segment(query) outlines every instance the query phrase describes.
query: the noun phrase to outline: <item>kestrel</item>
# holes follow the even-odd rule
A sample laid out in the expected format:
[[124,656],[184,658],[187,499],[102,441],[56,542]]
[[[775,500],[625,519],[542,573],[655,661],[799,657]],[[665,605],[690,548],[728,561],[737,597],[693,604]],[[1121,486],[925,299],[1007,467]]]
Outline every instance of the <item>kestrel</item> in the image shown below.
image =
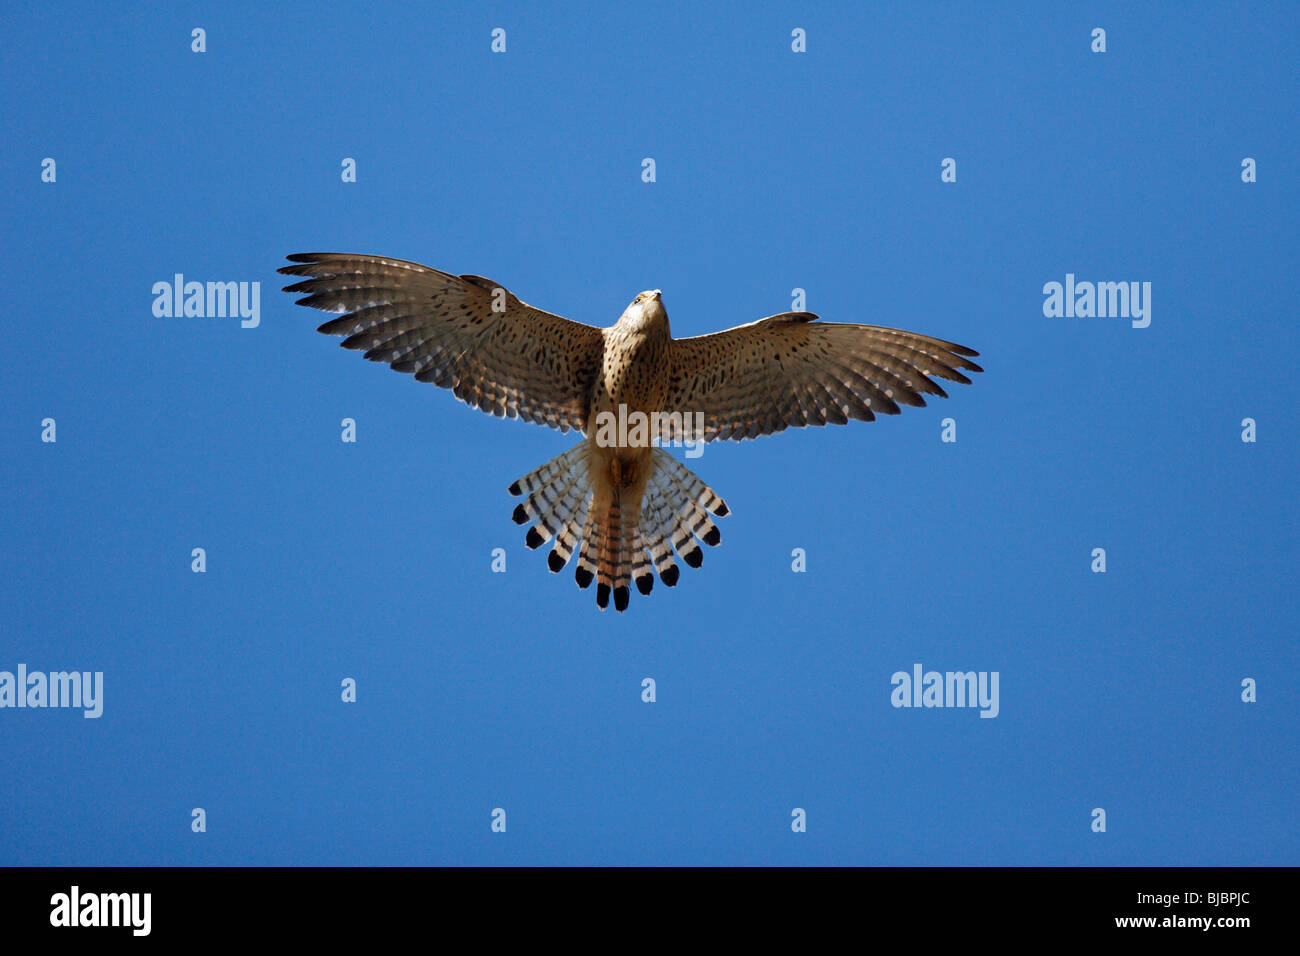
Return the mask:
[[970,348],[924,335],[871,325],[823,323],[811,312],[786,312],[713,334],[674,340],[659,290],[639,293],[613,325],[600,329],[533,308],[487,278],[441,272],[409,261],[355,254],[292,254],[281,273],[305,278],[283,290],[306,295],[297,304],[344,315],[320,325],[321,333],[346,336],[341,346],[448,389],[466,403],[491,414],[584,433],[584,441],[510,485],[509,492],[524,499],[512,516],[517,524],[533,523],[525,542],[533,550],[553,540],[547,566],[557,573],[576,555],[575,576],[580,589],[597,583],[597,605],[627,609],[631,584],[649,595],[656,574],[670,588],[679,578],[673,550],[690,566],[700,567],[703,556],[698,540],[715,547],[721,536],[713,518],[729,514],[720,496],[660,446],[670,442],[743,440],[796,427],[874,420],[876,414],[898,414],[901,405],[925,406],[924,394],[948,397],[933,378],[971,384],[964,372],[980,372]]

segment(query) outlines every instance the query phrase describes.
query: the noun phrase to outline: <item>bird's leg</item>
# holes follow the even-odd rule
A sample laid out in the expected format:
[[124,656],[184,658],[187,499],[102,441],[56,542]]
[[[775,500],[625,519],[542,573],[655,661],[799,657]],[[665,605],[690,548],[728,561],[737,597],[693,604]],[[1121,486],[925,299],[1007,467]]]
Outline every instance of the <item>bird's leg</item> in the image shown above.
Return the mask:
[[637,471],[637,463],[633,461],[624,463],[616,456],[610,459],[610,473],[612,485],[615,489],[627,488],[636,481]]

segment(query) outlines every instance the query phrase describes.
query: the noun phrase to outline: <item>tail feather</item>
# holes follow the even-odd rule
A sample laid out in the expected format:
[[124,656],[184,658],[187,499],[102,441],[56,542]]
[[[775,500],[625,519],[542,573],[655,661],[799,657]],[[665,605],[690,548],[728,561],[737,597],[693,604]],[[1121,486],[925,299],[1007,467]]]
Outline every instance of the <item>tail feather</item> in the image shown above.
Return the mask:
[[643,549],[635,553],[636,549],[635,543],[639,536],[638,527],[640,520],[640,494],[626,496],[620,492],[616,492],[615,497],[620,515],[617,557],[615,568],[613,597],[616,609],[621,612],[628,606],[634,563],[637,559],[637,554],[644,555]]
[[679,512],[673,519],[674,523],[671,537],[674,548],[688,566],[699,568],[702,564],[703,558],[702,551],[690,532],[685,515]]
[[509,487],[509,493],[514,496],[527,495],[531,496],[535,491],[552,482],[560,475],[568,471],[587,456],[585,443],[580,443],[568,451],[547,462],[515,482]]
[[712,546],[716,546],[720,541],[720,531],[708,513],[694,501],[688,501],[679,512],[682,519],[693,535]]
[[651,565],[647,547],[639,526],[634,532],[632,549],[633,555],[632,577],[639,591],[644,595],[648,595],[653,588],[654,576],[651,570]]
[[529,531],[526,542],[530,548],[535,548],[551,538],[561,523],[557,516],[567,495],[584,477],[585,456],[581,444],[545,464],[517,481],[509,489],[511,494],[526,496],[524,501],[515,508],[512,518],[517,525],[537,521],[536,527]]
[[548,567],[554,572],[561,570],[567,563],[580,542],[580,535],[585,517],[586,504],[591,493],[585,461],[574,469],[573,479],[548,516],[545,524],[556,541],[548,557]]
[[662,582],[669,587],[676,586],[679,573],[668,536],[672,529],[669,506],[664,494],[664,489],[657,476],[648,484],[646,501],[645,542],[651,560]]
[[656,458],[659,465],[658,474],[663,474],[672,487],[678,490],[681,497],[705,510],[723,517],[729,513],[724,501],[696,475],[666,452],[661,449],[656,449]]
[[533,522],[525,542],[532,548],[553,540],[547,566],[557,573],[575,557],[575,580],[581,589],[597,583],[597,605],[606,609],[612,596],[616,610],[623,611],[628,606],[632,582],[643,595],[651,593],[656,573],[666,586],[675,586],[679,577],[676,555],[693,567],[701,566],[703,555],[699,540],[712,547],[720,543],[720,532],[712,517],[730,513],[722,499],[691,471],[659,447],[642,465],[646,472],[630,485],[614,488],[608,462],[587,440],[513,483],[510,493],[525,496],[513,515],[518,524]]
[[582,539],[577,561],[575,565],[575,579],[580,589],[585,589],[590,586],[595,576],[596,571],[595,554],[596,545],[593,537],[587,535],[584,529],[584,535]]
[[[538,538],[535,547],[558,536],[578,507],[584,503],[589,491],[586,480],[585,464],[579,464],[563,474],[556,486],[547,486],[534,492],[526,504],[517,506],[515,516],[516,524],[532,519],[537,521]],[[526,516],[521,522],[519,515],[522,510]]]
[[[615,584],[615,576],[621,542],[621,533],[622,519],[619,494],[615,493],[610,495],[603,520],[599,520],[599,547],[597,559],[597,605],[603,609],[607,607],[612,588]],[[601,496],[593,494],[593,507],[597,506]]]
[[655,477],[656,490],[666,513],[660,519],[660,526],[678,553],[687,564],[693,567],[701,566],[704,554],[695,540],[695,535],[712,547],[720,543],[720,531],[709,515],[710,511],[720,516],[728,513],[726,506],[720,497],[684,466],[661,449],[656,449],[657,457],[662,456]]
[[583,526],[584,512],[575,511],[566,521],[555,536],[555,544],[548,556],[548,566],[552,572],[558,572],[568,563],[581,541],[579,535]]

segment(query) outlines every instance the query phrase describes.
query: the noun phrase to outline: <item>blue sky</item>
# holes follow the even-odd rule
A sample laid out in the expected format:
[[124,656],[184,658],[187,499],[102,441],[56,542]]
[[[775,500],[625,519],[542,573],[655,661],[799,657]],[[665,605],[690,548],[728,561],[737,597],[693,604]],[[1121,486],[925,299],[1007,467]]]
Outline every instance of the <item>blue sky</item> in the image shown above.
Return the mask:
[[[103,671],[104,713],[0,708],[0,864],[1298,864],[1296,380],[1296,11],[1290,4],[1179,5],[1177,14],[1117,4],[906,4],[895,10],[843,5],[633,5],[282,7],[71,8],[63,15],[6,7],[3,73],[7,346],[1,353],[0,669]],[[317,250],[375,253],[491,277],[531,304],[595,325],[610,325],[640,289],[661,288],[676,336],[701,334],[790,309],[795,287],[824,319],[913,329],[978,348],[985,374],[900,417],[713,446],[690,465],[732,508],[703,567],[615,615],[525,547],[505,488],[575,438],[470,410],[443,391],[342,352],[280,288],[284,255]],[[1000,712],[891,707],[891,676],[914,666],[1000,674]],[[260,320],[155,317],[152,284],[173,277],[260,283]],[[1151,322],[1044,316],[1044,284],[1077,280],[1151,282]],[[357,420],[358,442],[340,442],[342,418]],[[192,28],[206,29],[206,53],[190,52]],[[490,52],[492,28],[506,29],[506,53]],[[1106,29],[1106,53],[1090,52],[1092,28]],[[807,53],[791,52],[793,28],[807,30]],[[957,182],[940,182],[943,158],[956,159]],[[343,158],[357,160],[357,182],[340,181]],[[944,417],[956,420],[957,442],[939,440]]]

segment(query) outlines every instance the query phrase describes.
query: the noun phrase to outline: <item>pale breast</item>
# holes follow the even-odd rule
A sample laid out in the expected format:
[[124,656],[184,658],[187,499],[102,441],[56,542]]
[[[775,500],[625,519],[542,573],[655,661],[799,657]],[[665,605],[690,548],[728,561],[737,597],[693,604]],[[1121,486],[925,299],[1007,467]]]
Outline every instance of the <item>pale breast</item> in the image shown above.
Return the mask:
[[616,328],[607,331],[601,372],[595,383],[589,418],[588,436],[594,438],[594,429],[602,413],[616,416],[637,413],[648,415],[662,411],[668,385],[668,339],[666,335],[627,332]]

